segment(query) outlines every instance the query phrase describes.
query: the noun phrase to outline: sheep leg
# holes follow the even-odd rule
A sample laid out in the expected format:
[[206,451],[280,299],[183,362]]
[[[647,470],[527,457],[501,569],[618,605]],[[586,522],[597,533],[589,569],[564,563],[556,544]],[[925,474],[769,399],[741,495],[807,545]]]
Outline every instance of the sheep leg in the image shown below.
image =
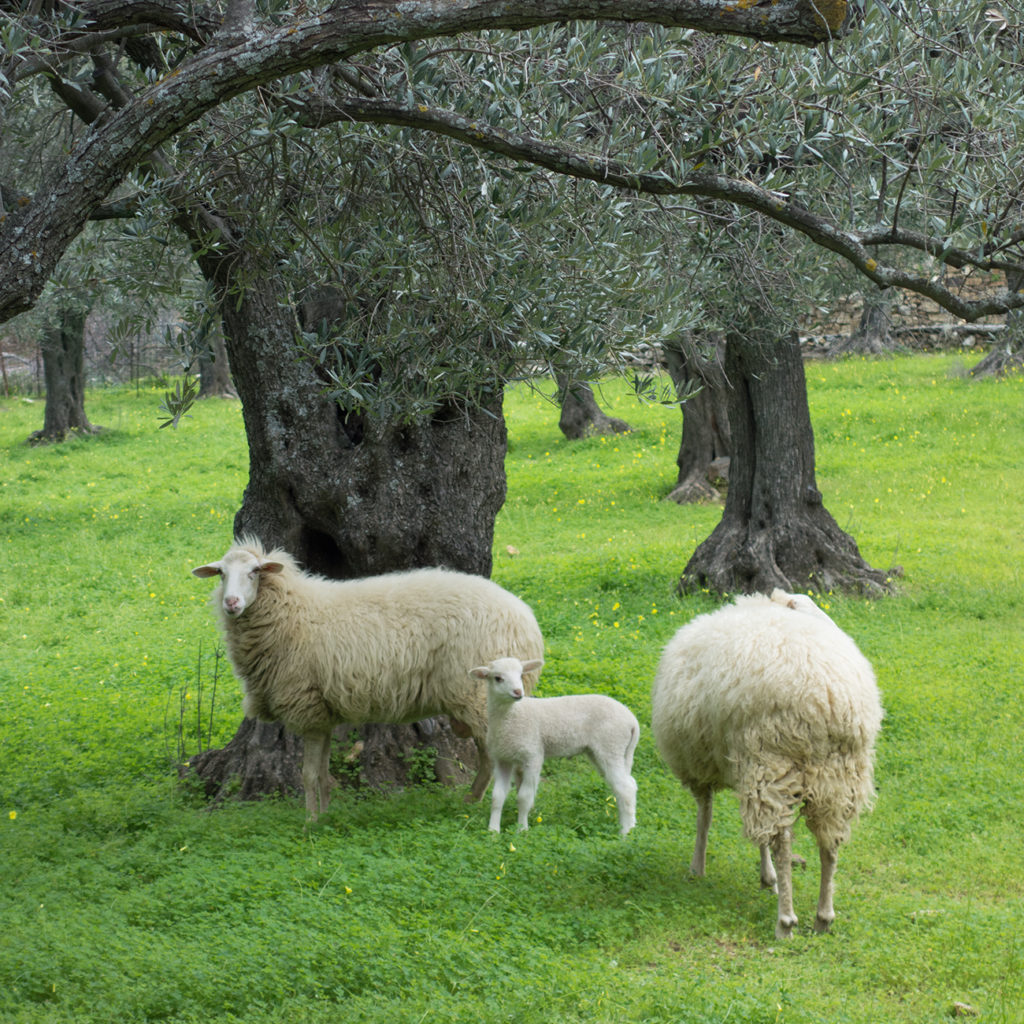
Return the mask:
[[328,731],[323,742],[319,768],[319,813],[326,813],[330,802],[332,790],[337,784],[330,774],[330,759],[332,740],[332,734]]
[[511,785],[513,770],[513,764],[506,762],[496,762],[494,769],[494,782],[492,794],[491,810],[489,824],[489,831],[500,831],[500,822],[503,806]]
[[475,736],[478,758],[478,768],[469,793],[464,798],[466,803],[478,802],[482,797],[491,778],[492,770],[491,761],[486,749],[485,740]]
[[778,911],[776,929],[776,938],[781,939],[789,938],[798,920],[793,907],[792,878],[792,830],[787,826],[772,839],[771,847],[774,854],[777,868]]
[[330,746],[330,732],[307,734],[303,736],[303,754],[302,777],[308,821],[315,822],[319,812],[325,810],[329,799],[329,782],[325,781],[326,775],[326,767]]
[[820,933],[828,932],[835,917],[833,905],[834,877],[837,862],[838,846],[819,843],[820,873],[820,886],[814,931]]
[[777,881],[777,877],[771,854],[769,844],[762,844],[760,847],[760,880],[762,889],[768,889],[774,892],[778,892]]
[[713,790],[709,789],[693,790],[697,805],[697,815],[695,843],[693,856],[690,867],[690,871],[694,876],[701,877],[705,874],[708,836],[713,816]]
[[533,806],[539,784],[542,762],[531,762],[521,765],[521,778],[517,792],[518,826],[521,831],[529,829],[528,816]]
[[635,826],[635,817],[637,784],[630,774],[628,769],[624,764],[610,767],[603,774],[616,799],[620,829],[621,835],[625,835]]

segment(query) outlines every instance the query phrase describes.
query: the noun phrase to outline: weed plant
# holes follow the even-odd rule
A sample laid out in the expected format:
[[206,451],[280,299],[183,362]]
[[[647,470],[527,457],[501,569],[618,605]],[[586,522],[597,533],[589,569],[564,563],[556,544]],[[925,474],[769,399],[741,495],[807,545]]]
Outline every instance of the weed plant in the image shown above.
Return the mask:
[[623,841],[605,785],[585,761],[549,763],[528,834],[486,832],[487,809],[437,785],[386,795],[342,792],[319,824],[306,831],[299,799],[228,805],[212,812],[177,780],[177,761],[201,745],[223,745],[239,724],[239,691],[219,655],[208,587],[189,570],[226,549],[247,476],[241,409],[222,399],[200,403],[175,431],[158,429],[161,391],[105,390],[88,395],[89,418],[107,428],[100,436],[32,449],[22,442],[42,420],[42,405],[17,398],[0,403],[0,512],[4,563],[0,589],[0,1018],[5,1022],[496,1022],[856,1022],[940,1022],[962,1013],[1005,1024],[1024,1020],[1022,603],[1020,499],[1024,491],[1024,380],[967,382],[945,355],[808,364],[820,486],[827,505],[874,567],[903,566],[900,593],[879,602],[827,594],[821,602],[875,664],[887,713],[878,753],[878,800],[841,853],[833,934],[810,933],[818,871],[808,832],[799,825],[797,849],[810,866],[794,880],[801,924],[790,943],[773,939],[774,898],[758,890],[756,850],[743,839],[734,797],[720,796],[705,879],[688,877],[695,807],[660,762],[649,734],[649,687],[661,647],[679,626],[717,603],[708,595],[676,598],[675,579],[721,513],[714,505],[679,507],[662,500],[673,482],[681,416],[672,408],[639,404],[616,382],[602,388],[603,404],[635,427],[625,436],[564,442],[551,401],[524,387],[507,396],[509,497],[496,528],[494,578],[532,603],[547,639],[541,694],[605,691],[632,706],[645,729],[637,754],[638,827]]

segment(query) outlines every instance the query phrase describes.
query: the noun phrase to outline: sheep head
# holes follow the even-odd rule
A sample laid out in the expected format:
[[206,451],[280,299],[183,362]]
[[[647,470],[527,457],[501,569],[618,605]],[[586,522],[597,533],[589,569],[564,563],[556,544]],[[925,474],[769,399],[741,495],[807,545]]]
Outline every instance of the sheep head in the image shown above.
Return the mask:
[[523,674],[538,670],[543,666],[543,661],[538,659],[530,660],[524,663],[515,658],[499,658],[487,665],[471,669],[469,673],[473,678],[488,681],[488,697],[508,701],[519,701],[525,694],[522,678]]
[[193,575],[203,579],[218,575],[221,579],[219,598],[220,607],[227,618],[237,618],[253,603],[258,593],[260,580],[264,573],[273,574],[281,572],[284,567],[282,563],[270,560],[249,549],[233,546],[221,560],[192,569]]
[[795,610],[815,615],[831,621],[830,617],[808,596],[801,594],[790,594],[776,587],[771,594],[772,601]]

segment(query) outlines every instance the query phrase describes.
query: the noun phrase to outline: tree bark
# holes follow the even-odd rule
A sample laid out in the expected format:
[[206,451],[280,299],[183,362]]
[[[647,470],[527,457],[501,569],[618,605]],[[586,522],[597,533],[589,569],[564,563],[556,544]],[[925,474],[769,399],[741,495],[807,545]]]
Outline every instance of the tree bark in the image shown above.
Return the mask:
[[982,379],[986,377],[998,377],[1024,370],[1024,340],[1019,340],[1019,333],[1017,339],[1003,339],[982,359],[971,369],[970,374],[971,379]]
[[442,408],[432,417],[409,423],[390,422],[346,410],[325,396],[325,386],[311,362],[295,357],[296,313],[278,278],[265,266],[258,288],[248,288],[223,303],[226,342],[234,381],[241,399],[250,453],[250,479],[235,524],[236,533],[253,532],[267,543],[283,546],[310,570],[335,578],[349,578],[420,566],[441,565],[488,577],[492,564],[493,524],[505,496],[504,457],[507,437],[499,396],[487,408]]
[[800,346],[795,333],[775,342],[768,338],[730,332],[727,336],[725,374],[729,384],[729,415],[733,447],[728,493],[721,522],[692,555],[679,582],[680,591],[709,590],[720,593],[770,592],[776,586],[792,591],[839,590],[879,595],[891,589],[890,575],[870,567],[860,555],[854,540],[840,528],[824,506],[815,481],[813,439]]
[[566,375],[559,375],[557,381],[561,409],[559,422],[559,426],[564,436],[569,440],[578,440],[588,436],[629,432],[631,426],[623,420],[607,415],[599,406],[589,383],[580,381],[571,381]]
[[100,429],[89,422],[85,409],[85,368],[84,361],[86,310],[64,306],[59,312],[57,321],[44,329],[41,344],[46,395],[43,428],[29,436],[29,443],[62,442],[70,433],[95,433]]
[[727,383],[724,370],[725,340],[721,334],[709,339],[710,345],[701,346],[694,337],[688,336],[663,346],[667,366],[680,400],[683,423],[681,442],[677,459],[678,473],[677,482],[667,498],[680,504],[719,499],[728,479],[732,447],[728,410]]
[[289,796],[301,791],[302,740],[286,731],[282,725],[244,718],[232,740],[223,748],[207,750],[192,757],[179,771],[180,778],[200,784],[205,796],[215,805],[227,799],[251,800],[269,796]]

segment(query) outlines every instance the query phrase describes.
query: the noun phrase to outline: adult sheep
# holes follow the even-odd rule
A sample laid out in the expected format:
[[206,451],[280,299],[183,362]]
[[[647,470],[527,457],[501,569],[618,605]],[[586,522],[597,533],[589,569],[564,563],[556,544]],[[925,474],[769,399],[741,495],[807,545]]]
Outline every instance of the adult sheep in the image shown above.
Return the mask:
[[[308,817],[313,820],[329,806],[331,781],[328,770],[331,731],[337,723],[403,723],[445,713],[464,725],[475,741],[480,762],[468,799],[480,799],[492,773],[486,748],[487,716],[485,687],[467,677],[466,668],[514,649],[533,659],[543,657],[543,638],[531,609],[522,601],[486,578],[442,569],[420,569],[349,581],[331,580],[304,572],[285,550],[266,551],[257,539],[246,537],[236,541],[221,560],[192,570],[200,578],[219,576],[221,581],[211,599],[218,613],[229,658],[243,688],[243,711],[247,717],[279,722],[304,739],[302,775]],[[527,688],[535,686],[536,672],[526,676]]]
[[698,617],[678,631],[665,648],[654,681],[652,697],[652,733],[666,763],[696,798],[698,813],[691,873],[703,876],[714,791],[732,787],[738,794],[745,834],[761,848],[761,884],[778,892],[777,937],[788,938],[797,922],[792,900],[792,828],[801,812],[818,843],[821,871],[815,931],[828,931],[834,918],[833,883],[839,845],[848,838],[853,820],[873,799],[874,745],[883,714],[872,668],[853,642],[811,599],[777,590],[773,594],[738,597],[733,604]]

